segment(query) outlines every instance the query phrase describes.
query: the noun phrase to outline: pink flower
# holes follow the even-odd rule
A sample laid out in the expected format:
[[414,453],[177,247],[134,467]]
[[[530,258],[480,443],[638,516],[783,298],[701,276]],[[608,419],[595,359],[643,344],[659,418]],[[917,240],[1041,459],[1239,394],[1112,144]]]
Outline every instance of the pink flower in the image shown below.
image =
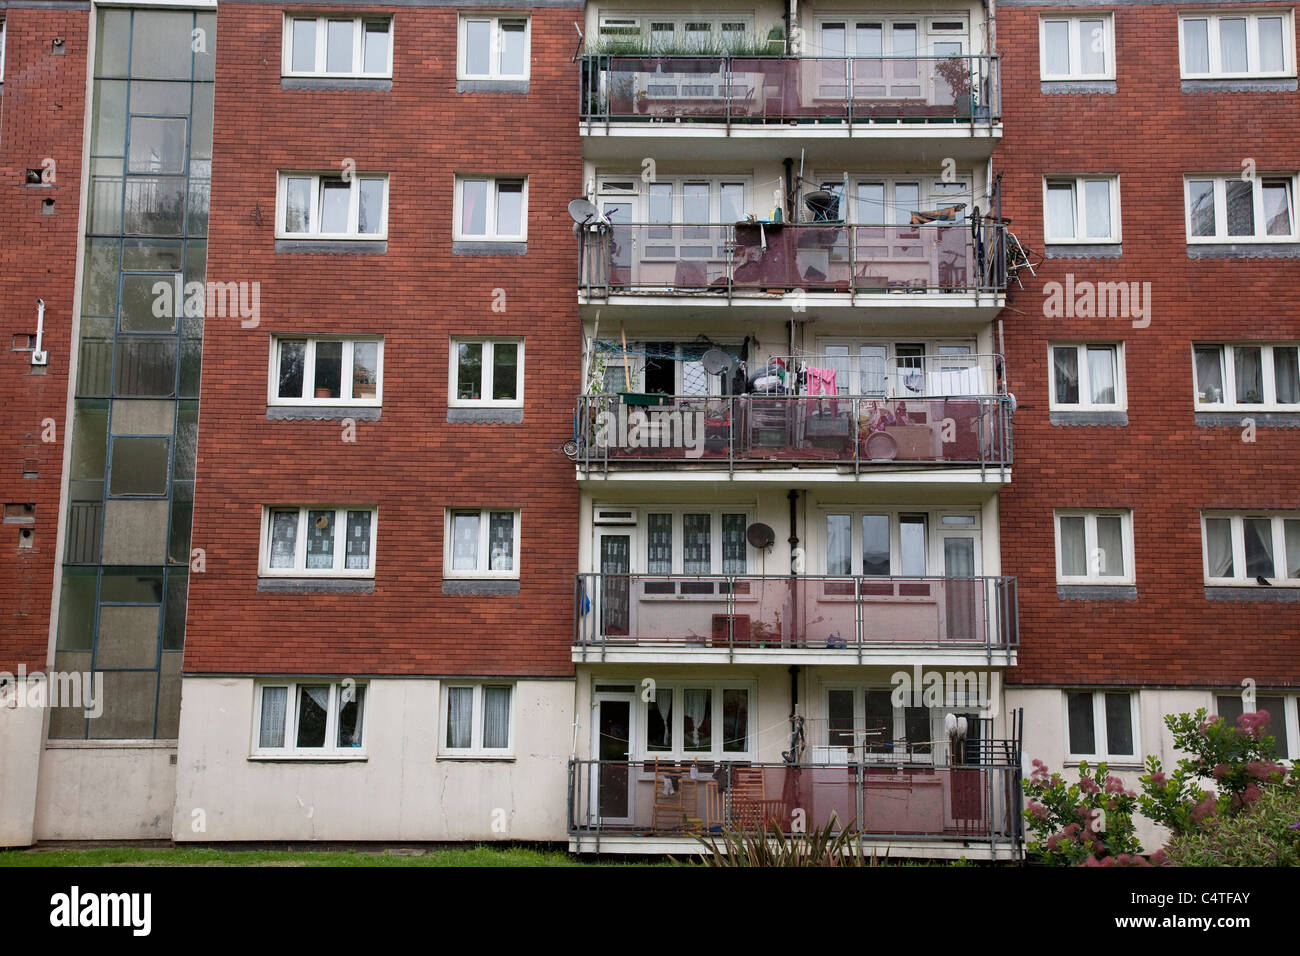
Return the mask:
[[1150,855],[1149,860],[1150,864],[1157,866],[1165,866],[1169,865],[1169,860],[1163,849],[1156,851]]
[[1049,813],[1046,807],[1041,804],[1031,800],[1027,808],[1031,816],[1042,822],[1046,822],[1049,818]]
[[1211,772],[1213,776],[1216,780],[1221,780],[1230,772],[1230,767],[1225,763],[1220,763],[1213,768]]
[[1112,794],[1125,794],[1125,789],[1123,783],[1120,779],[1112,775],[1107,777],[1105,788],[1106,792]]
[[1217,805],[1215,797],[1211,796],[1207,796],[1191,811],[1191,820],[1195,823],[1201,823],[1214,815]]
[[1152,784],[1163,787],[1167,783],[1167,778],[1166,774],[1160,771],[1155,771],[1150,776],[1150,780]]
[[1257,780],[1267,780],[1275,774],[1283,771],[1281,765],[1272,761],[1251,761],[1246,768],[1249,776]]
[[1237,726],[1240,730],[1257,739],[1263,735],[1269,722],[1269,711],[1260,710],[1252,713],[1244,713],[1237,718]]
[[1049,772],[1047,767],[1040,759],[1033,759],[1033,770],[1030,777],[1032,783],[1037,784],[1045,785],[1049,783]]
[[1086,776],[1082,776],[1079,783],[1080,789],[1084,794],[1092,795],[1100,792],[1100,788],[1096,782],[1090,777]]

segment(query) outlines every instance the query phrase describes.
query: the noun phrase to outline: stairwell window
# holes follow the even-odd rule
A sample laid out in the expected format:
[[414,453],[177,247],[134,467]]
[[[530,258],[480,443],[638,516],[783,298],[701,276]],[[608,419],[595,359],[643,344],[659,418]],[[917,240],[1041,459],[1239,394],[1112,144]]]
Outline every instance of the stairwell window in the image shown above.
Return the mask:
[[387,232],[388,176],[379,174],[356,173],[347,177],[337,174],[302,173],[281,173],[279,179],[277,219],[277,238],[314,239],[384,240]]
[[1040,18],[1040,76],[1043,81],[1070,81],[1113,80],[1115,76],[1113,21],[1111,16],[1053,16]]
[[373,578],[375,546],[377,533],[377,510],[372,507],[295,506],[267,506],[263,510],[261,555],[259,574],[268,577],[332,577]]
[[1129,691],[1098,690],[1094,691],[1067,691],[1064,696],[1067,737],[1067,761],[1106,759],[1113,762],[1138,763],[1137,696]]
[[1056,537],[1057,583],[1063,585],[1130,585],[1134,583],[1132,522],[1130,511],[1085,512],[1081,511],[1058,511],[1055,515]]
[[1118,243],[1120,239],[1119,216],[1119,185],[1117,176],[1099,177],[1048,177],[1044,182],[1045,234],[1047,243]]
[[522,407],[524,379],[524,344],[522,340],[453,338],[451,342],[451,358],[449,404],[454,407]]
[[460,19],[458,79],[521,80],[528,79],[530,59],[530,34],[528,18],[487,15],[464,16]]
[[440,756],[499,757],[512,755],[513,747],[514,705],[514,687],[509,684],[454,683],[444,685],[443,696],[444,729],[441,740]]
[[519,575],[520,512],[515,510],[477,509],[473,510],[451,509],[447,511],[443,576],[447,578],[483,579],[494,578],[518,579]]
[[1186,177],[1185,184],[1187,242],[1192,243],[1251,242],[1297,242],[1295,207],[1296,176],[1292,174],[1276,175],[1262,174],[1244,179],[1239,175],[1199,175]]
[[1050,346],[1051,374],[1051,408],[1071,411],[1112,410],[1122,409],[1125,405],[1122,344],[1087,343],[1055,345]]
[[1205,582],[1207,586],[1264,587],[1272,586],[1300,587],[1300,514],[1235,514],[1208,512],[1202,515],[1202,527]]
[[458,176],[455,185],[455,216],[454,231],[455,239],[462,241],[492,241],[525,242],[527,237],[527,179],[521,178],[478,176]]
[[282,76],[341,78],[386,78],[392,76],[392,19],[388,17],[303,17],[289,16],[285,18]]
[[272,340],[272,360],[269,405],[379,406],[382,401],[382,375],[383,341],[378,339],[328,339],[278,337]]
[[1293,344],[1198,344],[1193,346],[1194,385],[1197,410],[1300,411],[1300,346]]
[[255,736],[252,756],[353,757],[361,755],[364,747],[364,721],[367,686],[353,681],[326,682],[322,681],[268,681],[257,686],[255,704]]
[[1247,13],[1235,12],[1189,14],[1180,18],[1180,58],[1182,79],[1192,79],[1295,76],[1293,22],[1290,11]]

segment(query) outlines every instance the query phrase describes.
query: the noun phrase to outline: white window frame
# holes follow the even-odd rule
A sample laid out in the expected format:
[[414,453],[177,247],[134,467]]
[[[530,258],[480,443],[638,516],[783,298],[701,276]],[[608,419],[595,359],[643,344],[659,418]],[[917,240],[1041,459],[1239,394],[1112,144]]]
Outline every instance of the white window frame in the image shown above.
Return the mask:
[[[1296,77],[1294,20],[1291,9],[1263,10],[1248,8],[1240,11],[1210,9],[1205,11],[1180,13],[1178,23],[1178,39],[1181,79],[1194,79]],[[1219,22],[1224,19],[1246,19],[1247,67],[1246,72],[1222,72],[1222,52]],[[1259,19],[1282,18],[1283,71],[1278,72],[1264,72],[1259,69]],[[1210,73],[1188,72],[1184,23],[1189,20],[1206,20]]]
[[[382,337],[363,337],[339,338],[327,336],[296,336],[285,334],[271,337],[267,404],[274,406],[331,406],[381,407],[383,395],[383,359],[384,341]],[[322,342],[342,344],[340,396],[336,398],[317,398],[314,394],[315,352],[317,345]],[[303,394],[298,397],[282,397],[278,395],[281,352],[284,345],[291,342],[304,342]],[[356,344],[377,344],[376,375],[376,394],[374,398],[354,398],[352,394],[354,350]]]
[[[1246,342],[1230,343],[1194,342],[1192,348],[1192,363],[1195,409],[1200,410],[1218,411],[1263,412],[1273,411],[1290,412],[1300,411],[1300,403],[1281,403],[1277,401],[1276,372],[1273,348],[1300,348],[1300,342]],[[1259,403],[1241,403],[1236,399],[1235,362],[1233,351],[1237,347],[1261,349],[1261,384],[1263,401]],[[1197,378],[1196,353],[1197,348],[1218,348],[1220,355],[1220,367],[1223,386],[1223,401],[1217,402],[1202,401],[1200,384]]]
[[[1084,759],[1091,763],[1104,760],[1112,765],[1141,765],[1143,752],[1140,736],[1140,708],[1139,693],[1121,688],[1096,689],[1082,688],[1073,689],[1067,688],[1061,692],[1061,710],[1063,723],[1065,758],[1067,763],[1076,763]],[[1107,693],[1120,693],[1128,695],[1130,706],[1130,720],[1133,743],[1133,754],[1109,754],[1109,743],[1106,724],[1105,697]],[[1071,750],[1069,714],[1069,695],[1075,693],[1090,693],[1092,697],[1092,707],[1094,744],[1105,744],[1098,753],[1076,753]]]
[[[334,505],[326,504],[298,505],[288,503],[262,506],[261,541],[259,552],[259,577],[277,577],[374,578],[375,574],[378,510],[375,505]],[[306,568],[307,524],[309,511],[331,511],[335,512],[334,567],[326,568]],[[290,568],[271,568],[272,528],[272,514],[298,509],[298,524],[295,542],[294,566]],[[365,569],[346,569],[347,515],[348,511],[370,511],[369,567]]]
[[[252,735],[249,758],[305,759],[365,759],[369,734],[370,690],[367,682],[354,682],[350,684],[337,680],[300,678],[280,680],[269,678],[256,682],[253,704]],[[329,691],[324,747],[300,747],[296,744],[299,694],[302,687],[328,685]],[[286,706],[283,748],[261,747],[260,742],[261,736],[264,692],[270,688],[286,688]],[[336,745],[339,713],[344,702],[345,687],[362,691],[361,718],[361,741],[358,746],[342,747]]]
[[[1132,512],[1127,509],[1059,509],[1054,512],[1055,552],[1057,585],[1117,586],[1132,586],[1135,582],[1134,544]],[[1125,572],[1122,576],[1104,575],[1092,571],[1097,564],[1093,556],[1098,552],[1096,518],[1101,517],[1117,517],[1121,518],[1121,534]],[[1089,571],[1084,575],[1067,575],[1063,574],[1061,521],[1062,517],[1083,517],[1085,521],[1085,559]]]
[[[1113,14],[1088,12],[1065,15],[1041,15],[1039,21],[1039,48],[1040,80],[1047,82],[1065,82],[1114,80],[1116,75],[1115,34]],[[1079,47],[1081,23],[1085,21],[1101,20],[1103,24],[1105,48],[1104,52],[1106,71],[1096,74],[1087,74],[1075,69],[1077,65],[1075,61]],[[1048,22],[1066,22],[1069,26],[1068,48],[1071,62],[1071,71],[1065,74],[1049,73],[1047,69],[1046,26]]]
[[[486,580],[491,579],[518,580],[520,576],[521,509],[516,507],[447,507],[444,513],[444,531],[443,578],[455,579]],[[453,517],[457,513],[478,512],[480,521],[478,555],[481,567],[474,569],[453,569],[454,536],[453,529]],[[513,513],[513,569],[507,571],[490,570],[490,517],[492,513]]]
[[[291,233],[285,230],[285,218],[287,206],[287,184],[290,179],[309,178],[311,182],[311,197],[309,211],[309,224],[314,227],[320,224],[320,200],[322,180],[337,180],[343,178],[343,172],[295,171],[279,171],[277,181],[276,224],[276,239],[372,241],[387,241],[389,205],[389,176],[385,173],[353,172],[347,180],[350,186],[348,221],[348,230],[342,233],[324,233],[316,231]],[[381,180],[384,185],[383,203],[380,229],[378,233],[361,233],[357,231],[359,227],[360,180]]]
[[[917,58],[932,58],[935,42],[961,41],[963,48],[962,56],[969,55],[972,40],[967,12],[955,11],[950,15],[929,16],[924,14],[888,13],[826,13],[815,16],[812,29],[804,32],[807,56],[826,57],[821,42],[824,26],[831,24],[842,24],[845,31],[846,57],[859,58],[856,47],[857,27],[863,24],[881,25],[882,29],[882,56],[888,58],[900,56],[893,52],[893,33],[896,26],[915,26],[916,33]],[[934,29],[934,22],[954,22],[960,20],[964,28],[959,31]]]
[[[1074,411],[1123,411],[1127,409],[1126,377],[1123,342],[1053,342],[1048,344],[1048,366],[1049,410]],[[1083,399],[1085,395],[1091,396],[1090,368],[1087,361],[1087,351],[1091,348],[1108,348],[1113,350],[1115,361],[1116,385],[1116,402],[1106,404]],[[1077,403],[1066,403],[1059,400],[1056,394],[1056,384],[1054,360],[1054,351],[1059,348],[1072,348],[1076,350],[1079,373],[1079,392],[1081,400]]]
[[[638,505],[638,516],[633,537],[630,565],[633,574],[648,574],[649,514],[669,514],[672,519],[672,533],[671,576],[688,576],[684,569],[684,514],[706,514],[710,516],[710,576],[723,576],[722,514],[741,514],[745,516],[746,528],[754,522],[755,507],[751,504],[740,504],[725,506],[687,506],[675,505]],[[757,551],[745,540],[746,570],[741,577],[755,573]],[[593,557],[599,552],[597,547],[593,552]]]
[[0,91],[3,88],[6,32],[6,18],[0,15]]
[[[380,14],[355,16],[333,15],[307,16],[285,13],[283,21],[282,65],[282,77],[294,77],[387,79],[392,77],[394,42],[393,18],[391,14]],[[364,65],[364,39],[366,22],[388,21],[388,56],[386,65],[381,72],[368,73],[357,70],[345,72],[327,72],[325,68],[327,52],[327,25],[329,21],[340,21],[351,20],[353,24],[353,65],[360,67]],[[293,71],[292,64],[293,23],[299,21],[316,21],[315,66],[311,71]]]
[[[901,185],[916,185],[918,190],[918,205],[920,210],[944,208],[960,201],[966,205],[957,222],[964,224],[971,207],[973,193],[971,188],[972,176],[965,172],[959,172],[955,181],[946,182],[940,177],[881,174],[850,173],[848,180],[848,195],[842,199],[841,215],[848,213],[850,224],[864,226],[911,227],[910,210],[897,200],[897,188]],[[885,211],[893,213],[893,218],[859,219],[859,203],[860,187],[866,185],[883,186]],[[824,187],[839,190],[843,188],[843,181],[824,180]],[[962,187],[960,192],[950,187]]]
[[[458,22],[457,63],[457,80],[481,80],[524,81],[530,79],[531,69],[531,16],[514,13],[465,13],[460,15]],[[503,21],[524,21],[524,68],[522,74],[507,74],[499,72],[499,56],[501,49],[501,23]],[[489,73],[471,75],[466,68],[468,48],[468,24],[475,21],[486,21],[490,22]]]
[[[976,556],[979,561],[983,542],[980,509],[889,506],[874,507],[852,504],[822,504],[817,507],[816,574],[828,575],[829,563],[827,521],[829,515],[848,515],[850,519],[850,577],[862,576],[862,518],[866,515],[880,515],[889,518],[890,538],[890,578],[901,577],[910,578],[916,575],[905,575],[901,568],[902,557],[900,519],[902,515],[923,515],[925,519],[925,550],[926,570],[922,577],[941,577],[943,564],[943,531],[962,531],[970,534],[977,539]],[[944,526],[943,517],[956,515],[974,519],[973,523]]]
[[[1297,188],[1300,183],[1300,176],[1294,173],[1258,173],[1246,180],[1252,182],[1253,218],[1256,230],[1255,235],[1228,235],[1227,230],[1227,214],[1226,185],[1230,180],[1242,180],[1241,174],[1188,174],[1184,176],[1184,197],[1186,242],[1190,244],[1259,243],[1284,243],[1300,241],[1300,227],[1297,223]],[[1289,195],[1291,232],[1286,235],[1270,235],[1262,231],[1266,228],[1264,212],[1263,185],[1264,180],[1286,180],[1289,185]],[[1192,231],[1191,182],[1212,181],[1214,185],[1214,205],[1215,233],[1210,236],[1195,236]]]
[[[518,702],[518,683],[512,680],[469,681],[457,679],[442,681],[440,689],[440,718],[438,722],[437,756],[441,758],[508,759],[513,757],[515,752]],[[484,703],[485,699],[484,690],[488,687],[507,687],[510,691],[510,702],[507,732],[508,742],[505,748],[487,748],[482,745],[485,721]],[[473,688],[473,697],[471,711],[471,744],[467,749],[447,746],[447,732],[449,725],[449,712],[450,690],[454,688]]]
[[[709,761],[744,761],[757,759],[758,709],[757,682],[740,680],[707,681],[683,680],[679,681],[657,681],[655,687],[656,699],[665,692],[673,694],[670,716],[673,747],[672,751],[652,751],[648,749],[649,703],[638,695],[635,705],[638,709],[636,724],[636,739],[633,749],[637,762],[656,759],[676,761],[704,760]],[[710,751],[685,751],[684,746],[684,693],[685,689],[707,689],[711,691],[711,723],[715,729]],[[723,693],[727,690],[744,690],[747,694],[747,712],[748,716],[746,749],[742,751],[724,751],[722,734],[723,718]]]
[[[448,403],[450,407],[473,408],[496,407],[520,408],[524,406],[525,364],[525,339],[520,337],[451,336],[449,346]],[[457,393],[459,367],[458,362],[459,352],[457,347],[462,344],[483,344],[480,391],[484,397],[479,399],[460,399]],[[502,345],[517,345],[516,399],[500,400],[490,398],[494,384],[494,369],[493,365],[495,346]]]
[[601,13],[597,28],[599,37],[637,37],[648,41],[652,38],[651,23],[672,21],[674,28],[674,38],[684,33],[686,22],[710,24],[710,37],[713,42],[720,42],[724,24],[743,24],[745,36],[753,37],[755,33],[754,17],[750,14],[728,14],[665,12],[656,13]]
[[[1201,535],[1204,579],[1206,586],[1258,588],[1266,586],[1257,582],[1254,575],[1248,574],[1245,554],[1244,519],[1261,519],[1270,521],[1271,538],[1274,572],[1268,579],[1273,587],[1300,588],[1300,577],[1290,578],[1286,574],[1285,524],[1289,521],[1300,521],[1300,512],[1242,511],[1207,511],[1201,513]],[[1210,573],[1207,525],[1207,519],[1222,519],[1231,521],[1231,541],[1234,571],[1234,577],[1212,577]]]
[[[454,189],[454,240],[460,242],[527,242],[529,176],[456,174]],[[468,181],[484,181],[490,184],[485,217],[488,232],[482,235],[468,235],[463,232],[463,186]],[[498,192],[500,184],[522,182],[521,201],[521,233],[517,235],[495,234]]]
[[[1043,180],[1044,243],[1052,245],[1080,244],[1085,245],[1120,244],[1122,240],[1120,189],[1120,177],[1113,174],[1091,174],[1087,175],[1047,175]],[[1086,185],[1090,182],[1107,182],[1110,213],[1111,234],[1103,237],[1087,236]],[[1071,188],[1074,210],[1075,237],[1056,236],[1050,233],[1049,207],[1048,198],[1050,187],[1068,184]]]
[[[910,754],[906,749],[866,754],[866,717],[865,698],[867,693],[894,694],[896,687],[838,681],[821,683],[820,700],[822,711],[821,731],[814,749],[825,747],[828,759],[833,751],[852,749],[852,756],[844,755],[844,763],[851,765],[856,763],[879,764],[895,763],[919,765],[949,762],[948,744],[942,732],[944,713],[949,712],[985,714],[977,699],[964,704],[947,703],[939,707],[913,704],[906,699],[903,706],[893,706],[890,743],[906,742],[906,712],[909,707],[921,707],[927,711],[930,733],[931,753]],[[830,743],[830,694],[836,691],[850,691],[853,695],[853,744]],[[840,763],[832,758],[822,761],[814,759],[815,763]]]

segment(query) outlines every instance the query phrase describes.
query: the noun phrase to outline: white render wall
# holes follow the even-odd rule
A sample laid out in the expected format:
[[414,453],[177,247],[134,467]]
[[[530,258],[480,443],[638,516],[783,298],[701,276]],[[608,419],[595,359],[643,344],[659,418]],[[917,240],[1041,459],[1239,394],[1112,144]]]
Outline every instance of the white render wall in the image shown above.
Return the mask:
[[165,840],[170,837],[176,773],[174,741],[50,741],[40,751],[40,770],[34,835],[38,841],[95,840]]
[[[27,846],[33,842],[37,794],[38,769],[44,730],[46,707],[20,706],[27,698],[14,683],[0,692],[0,846]],[[30,687],[33,678],[23,678]]]

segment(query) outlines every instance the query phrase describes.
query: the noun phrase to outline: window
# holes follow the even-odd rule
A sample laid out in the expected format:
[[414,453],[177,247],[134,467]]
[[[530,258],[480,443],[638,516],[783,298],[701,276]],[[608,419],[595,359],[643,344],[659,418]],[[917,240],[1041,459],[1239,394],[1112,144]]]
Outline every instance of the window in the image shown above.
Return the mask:
[[346,177],[340,174],[280,173],[277,221],[277,238],[301,238],[383,240],[387,231],[388,176],[356,173]]
[[269,506],[264,509],[260,570],[262,576],[294,576],[374,577],[374,553],[377,529],[377,511],[373,507]]
[[1273,409],[1288,411],[1300,410],[1300,347],[1293,344],[1240,344],[1236,345],[1196,344],[1193,348],[1194,385],[1197,409],[1223,409],[1259,411]]
[[599,34],[602,38],[617,39],[642,38],[649,41],[652,50],[659,52],[686,53],[692,51],[708,53],[734,49],[752,38],[752,17],[727,15],[721,17],[697,13],[685,15],[662,12],[646,16],[600,15]]
[[442,735],[441,754],[450,756],[473,755],[489,756],[509,755],[513,749],[513,686],[509,684],[459,684],[444,684],[443,707],[445,729]]
[[364,715],[367,686],[348,680],[337,682],[311,681],[270,681],[258,685],[255,700],[255,736],[253,747],[253,756],[295,755],[315,757],[326,756],[357,756],[364,746]]
[[755,750],[754,730],[750,722],[750,708],[754,685],[710,684],[674,684],[656,683],[653,700],[640,702],[642,735],[640,750],[643,758],[688,759],[695,758],[752,758]]
[[527,228],[527,179],[458,176],[455,185],[455,236],[457,240],[480,241],[525,241]]
[[1069,691],[1065,693],[1065,702],[1067,733],[1067,760],[1093,759],[1105,759],[1138,764],[1137,713],[1137,695],[1124,691],[1099,690],[1095,691]]
[[1248,706],[1241,693],[1228,695],[1217,695],[1215,699],[1217,714],[1231,726],[1236,726],[1236,721],[1243,713],[1265,711],[1270,716],[1264,732],[1275,739],[1275,754],[1278,759],[1300,759],[1300,749],[1293,749],[1300,738],[1295,732],[1297,712],[1300,708],[1300,698],[1293,696],[1271,695],[1260,695]]
[[1134,580],[1131,512],[1057,512],[1055,516],[1057,572],[1058,584],[1113,585],[1132,584]]
[[[960,711],[962,703],[954,701],[941,708],[907,705],[895,707],[893,689],[837,685],[824,688],[823,704],[826,716],[826,754],[815,753],[814,762],[841,763],[859,759],[869,763],[893,762],[930,763],[935,759],[936,741],[944,741],[943,714],[955,707]],[[978,736],[978,715],[970,715],[969,735]],[[940,756],[946,748],[946,742],[938,745]],[[971,699],[966,704],[977,708],[977,700]]]
[[482,79],[523,80],[529,77],[530,51],[529,19],[525,18],[488,15],[461,17],[458,50],[458,77],[462,79]]
[[447,528],[444,558],[444,577],[475,578],[519,578],[518,566],[520,523],[520,512],[516,510],[472,510],[450,509],[447,514]]
[[1115,410],[1125,408],[1126,400],[1124,386],[1123,351],[1122,344],[1082,344],[1054,345],[1050,347],[1051,375],[1051,408],[1070,410]]
[[[647,575],[744,575],[749,573],[749,547],[745,534],[751,519],[746,511],[708,511],[650,506],[642,518],[639,527],[643,550],[632,562],[632,567],[643,566]],[[654,593],[675,593],[671,590]]]
[[345,18],[322,16],[318,17],[285,17],[282,76],[350,77],[355,78],[383,78],[392,76],[392,19],[384,17],[357,17]]
[[[922,577],[939,571],[941,552],[931,555],[931,547],[944,548],[943,535],[935,533],[932,515],[926,512],[895,512],[882,510],[865,512],[830,512],[823,515],[825,575],[833,576]],[[960,525],[964,533],[978,537],[978,518],[974,515],[941,515],[941,531],[954,527],[950,519],[957,517],[971,520]],[[979,573],[972,568],[964,568],[959,572],[948,568],[947,573],[969,575]]]
[[1202,519],[1205,584],[1221,586],[1277,586],[1300,587],[1300,514],[1242,514],[1204,513]]
[[524,368],[524,344],[521,340],[452,339],[450,351],[451,358],[449,404],[453,406],[508,406],[519,407],[523,406]]
[[380,406],[382,399],[382,377],[383,343],[381,339],[336,339],[273,338],[271,350],[272,358],[269,405],[339,405]]
[[1297,239],[1294,208],[1295,175],[1261,175],[1244,179],[1236,175],[1191,176],[1185,180],[1187,242],[1206,242],[1293,241]]
[[1043,81],[1105,80],[1115,78],[1113,23],[1111,16],[1044,17],[1040,19],[1040,76]]
[[1045,178],[1045,235],[1047,243],[1111,243],[1120,241],[1119,186],[1117,177]]
[[1223,13],[1189,14],[1180,18],[1180,46],[1181,74],[1183,78],[1244,77],[1295,75],[1291,13],[1281,11],[1262,13]]

